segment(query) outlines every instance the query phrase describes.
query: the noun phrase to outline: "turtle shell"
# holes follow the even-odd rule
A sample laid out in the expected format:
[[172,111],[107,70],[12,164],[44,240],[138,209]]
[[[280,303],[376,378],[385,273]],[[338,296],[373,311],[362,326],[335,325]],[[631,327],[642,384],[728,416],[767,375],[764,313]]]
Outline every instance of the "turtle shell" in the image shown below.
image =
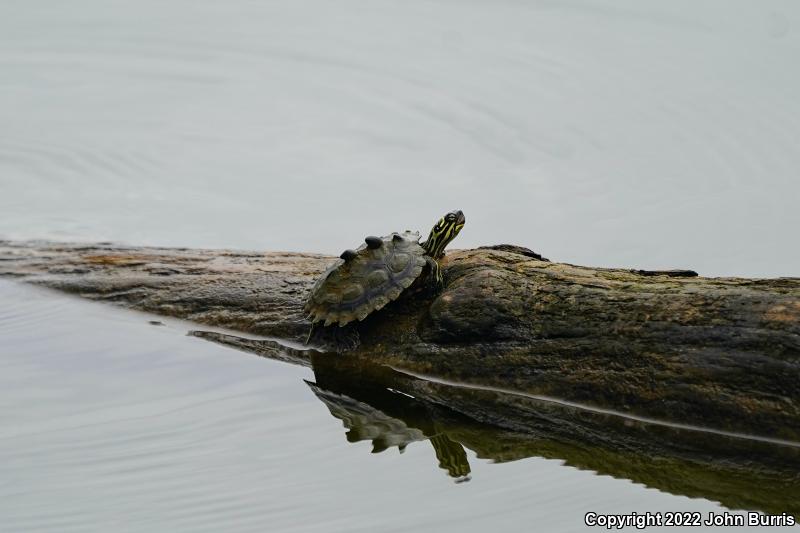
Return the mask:
[[319,278],[312,289],[304,309],[314,323],[324,320],[324,326],[336,323],[343,326],[355,320],[360,320],[394,300],[420,276],[426,264],[425,250],[419,243],[420,233],[406,231],[378,238],[372,236],[354,252],[350,252],[348,259],[340,259]]

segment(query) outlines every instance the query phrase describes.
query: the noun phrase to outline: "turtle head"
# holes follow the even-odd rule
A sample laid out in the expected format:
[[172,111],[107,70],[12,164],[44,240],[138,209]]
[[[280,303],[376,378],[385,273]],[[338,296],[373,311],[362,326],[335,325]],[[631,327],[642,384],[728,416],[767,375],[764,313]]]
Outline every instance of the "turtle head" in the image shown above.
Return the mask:
[[422,245],[426,250],[428,255],[435,259],[441,257],[445,248],[459,233],[465,223],[465,217],[462,211],[458,210],[446,214],[440,219],[432,229],[427,240]]

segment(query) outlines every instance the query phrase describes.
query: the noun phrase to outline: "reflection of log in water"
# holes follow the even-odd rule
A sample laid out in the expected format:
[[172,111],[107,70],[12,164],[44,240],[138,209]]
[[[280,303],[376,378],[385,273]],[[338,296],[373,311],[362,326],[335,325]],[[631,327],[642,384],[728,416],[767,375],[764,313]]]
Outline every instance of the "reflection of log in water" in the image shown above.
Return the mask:
[[313,367],[316,382],[311,388],[348,427],[360,429],[347,439],[368,438],[377,442],[378,449],[387,446],[404,446],[414,441],[442,435],[444,442],[432,442],[443,467],[453,474],[469,471],[461,446],[473,450],[479,458],[505,462],[531,457],[557,458],[574,467],[629,480],[673,494],[710,499],[731,508],[800,515],[800,444],[778,443],[636,420],[625,416],[582,409],[520,395],[424,380],[383,366],[366,365],[356,358],[286,348],[272,341],[260,341],[209,332],[193,332],[197,336],[262,356]]

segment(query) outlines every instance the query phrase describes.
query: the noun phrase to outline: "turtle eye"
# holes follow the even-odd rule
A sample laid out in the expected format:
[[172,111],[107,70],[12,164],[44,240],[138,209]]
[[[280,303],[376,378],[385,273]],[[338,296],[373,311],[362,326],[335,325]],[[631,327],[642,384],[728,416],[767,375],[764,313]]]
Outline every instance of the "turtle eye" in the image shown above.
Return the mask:
[[445,219],[443,218],[439,220],[435,226],[435,229],[437,232],[441,230],[445,224]]

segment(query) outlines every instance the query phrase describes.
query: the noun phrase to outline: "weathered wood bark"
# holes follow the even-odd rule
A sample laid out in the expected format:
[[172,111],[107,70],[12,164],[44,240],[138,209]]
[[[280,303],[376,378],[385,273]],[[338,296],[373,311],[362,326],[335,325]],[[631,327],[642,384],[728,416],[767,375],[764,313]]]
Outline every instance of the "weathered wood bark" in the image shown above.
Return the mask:
[[[582,267],[539,260],[523,250],[509,248],[451,251],[443,263],[448,288],[434,299],[420,294],[398,301],[360,323],[361,345],[351,356],[424,374],[570,400],[645,416],[800,442],[800,279],[788,278],[766,280],[688,277]],[[132,308],[300,342],[310,327],[302,313],[302,303],[314,279],[334,260],[327,256],[306,254],[139,248],[0,242],[0,273],[94,299],[110,301]]]

